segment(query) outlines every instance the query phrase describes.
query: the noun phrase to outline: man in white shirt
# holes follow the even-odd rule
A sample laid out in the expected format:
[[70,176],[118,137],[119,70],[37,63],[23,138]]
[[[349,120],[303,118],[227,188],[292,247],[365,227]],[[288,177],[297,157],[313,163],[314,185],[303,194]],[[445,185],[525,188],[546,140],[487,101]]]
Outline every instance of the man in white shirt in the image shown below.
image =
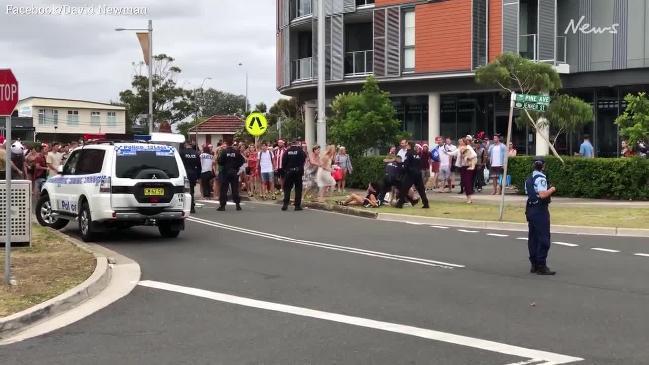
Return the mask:
[[500,137],[497,133],[493,138],[493,144],[489,146],[488,153],[488,157],[490,165],[490,177],[493,182],[493,191],[492,195],[500,194],[500,190],[502,187],[502,179],[500,185],[498,182],[499,178],[503,173],[503,167],[505,160],[507,152],[507,148],[504,144],[500,142]]
[[[447,137],[445,141],[445,144],[439,147],[440,162],[440,166],[439,179],[442,183],[441,188],[441,192],[451,192],[453,185],[454,180],[452,170],[452,156],[449,154],[457,149],[452,143],[451,139]],[[445,185],[448,185],[448,188],[445,188]]]
[[270,192],[273,199],[276,199],[275,193],[274,178],[274,171],[276,170],[276,166],[274,156],[272,152],[268,149],[268,145],[266,143],[262,143],[262,148],[258,155],[259,166],[261,179],[262,184],[261,185],[262,199],[265,199]]
[[408,141],[404,139],[400,141],[400,149],[396,155],[401,157],[403,162],[405,162],[407,158],[406,155],[406,154],[408,150]]
[[53,143],[50,152],[47,154],[46,161],[48,168],[48,177],[52,177],[58,175],[58,168],[61,164],[63,155],[60,151],[60,143]]

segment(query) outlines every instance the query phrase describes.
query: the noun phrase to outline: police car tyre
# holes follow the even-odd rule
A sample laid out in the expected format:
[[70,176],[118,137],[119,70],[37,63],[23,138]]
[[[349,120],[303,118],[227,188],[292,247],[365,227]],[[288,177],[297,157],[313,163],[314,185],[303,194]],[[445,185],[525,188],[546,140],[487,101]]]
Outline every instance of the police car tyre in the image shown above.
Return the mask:
[[94,237],[94,234],[91,214],[90,209],[88,204],[85,200],[81,205],[81,208],[79,213],[78,222],[80,234],[83,241],[86,242],[92,241]]
[[159,231],[161,235],[165,238],[177,238],[179,235],[181,230],[178,228],[173,228],[173,224],[166,224],[162,223],[164,224],[158,226]]
[[58,230],[63,228],[70,222],[67,220],[58,218],[54,218],[51,203],[48,195],[44,193],[39,199],[36,206],[36,217],[38,222],[41,226],[50,227]]

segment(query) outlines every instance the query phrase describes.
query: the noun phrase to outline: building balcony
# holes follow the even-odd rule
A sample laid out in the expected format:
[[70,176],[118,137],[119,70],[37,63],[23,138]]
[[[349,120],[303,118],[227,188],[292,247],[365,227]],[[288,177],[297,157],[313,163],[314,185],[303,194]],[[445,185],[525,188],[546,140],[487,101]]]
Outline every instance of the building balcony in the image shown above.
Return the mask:
[[289,12],[289,16],[291,21],[304,17],[311,16],[313,11],[312,6],[312,0],[290,0],[289,7],[290,5]]
[[361,7],[374,5],[375,1],[373,0],[356,0],[356,7]]
[[303,58],[291,61],[291,81],[308,81],[313,79],[314,72],[313,71],[313,61],[312,57]]
[[373,50],[364,50],[360,51],[346,52],[345,54],[345,76],[364,76],[373,73]]
[[538,54],[537,49],[538,51],[537,42],[537,34],[524,34],[519,36],[519,52],[520,56],[534,61],[538,61]]

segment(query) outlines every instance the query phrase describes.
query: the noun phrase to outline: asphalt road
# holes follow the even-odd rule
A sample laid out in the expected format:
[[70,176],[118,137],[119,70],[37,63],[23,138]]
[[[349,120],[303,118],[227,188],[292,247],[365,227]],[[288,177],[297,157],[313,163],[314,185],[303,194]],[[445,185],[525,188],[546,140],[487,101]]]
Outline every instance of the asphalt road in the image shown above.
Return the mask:
[[554,278],[529,274],[524,234],[385,222],[316,211],[280,212],[279,206],[247,203],[242,212],[217,212],[211,204],[201,209],[178,240],[161,239],[155,229],[139,228],[106,236],[104,245],[139,262],[144,280],[129,296],[90,317],[48,335],[0,348],[0,364],[435,364],[535,365],[557,363],[595,364],[649,364],[649,254],[649,240],[576,235],[554,235],[549,265],[559,272]]

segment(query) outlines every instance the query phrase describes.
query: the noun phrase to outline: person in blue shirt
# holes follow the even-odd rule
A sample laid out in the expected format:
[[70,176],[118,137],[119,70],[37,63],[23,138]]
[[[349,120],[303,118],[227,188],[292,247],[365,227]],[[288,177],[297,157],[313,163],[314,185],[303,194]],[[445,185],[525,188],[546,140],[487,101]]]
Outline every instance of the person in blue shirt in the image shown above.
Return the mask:
[[548,187],[549,183],[544,172],[545,163],[542,157],[536,157],[533,164],[534,170],[525,182],[525,191],[528,197],[526,207],[526,218],[528,222],[528,242],[529,258],[531,265],[530,273],[535,273],[539,275],[554,275],[557,273],[549,269],[547,265],[547,258],[550,247],[550,221],[549,204],[551,199],[551,195],[556,192],[556,186]]
[[587,158],[594,158],[594,148],[590,141],[589,140],[589,135],[584,135],[584,140],[580,147],[579,155],[582,157]]

